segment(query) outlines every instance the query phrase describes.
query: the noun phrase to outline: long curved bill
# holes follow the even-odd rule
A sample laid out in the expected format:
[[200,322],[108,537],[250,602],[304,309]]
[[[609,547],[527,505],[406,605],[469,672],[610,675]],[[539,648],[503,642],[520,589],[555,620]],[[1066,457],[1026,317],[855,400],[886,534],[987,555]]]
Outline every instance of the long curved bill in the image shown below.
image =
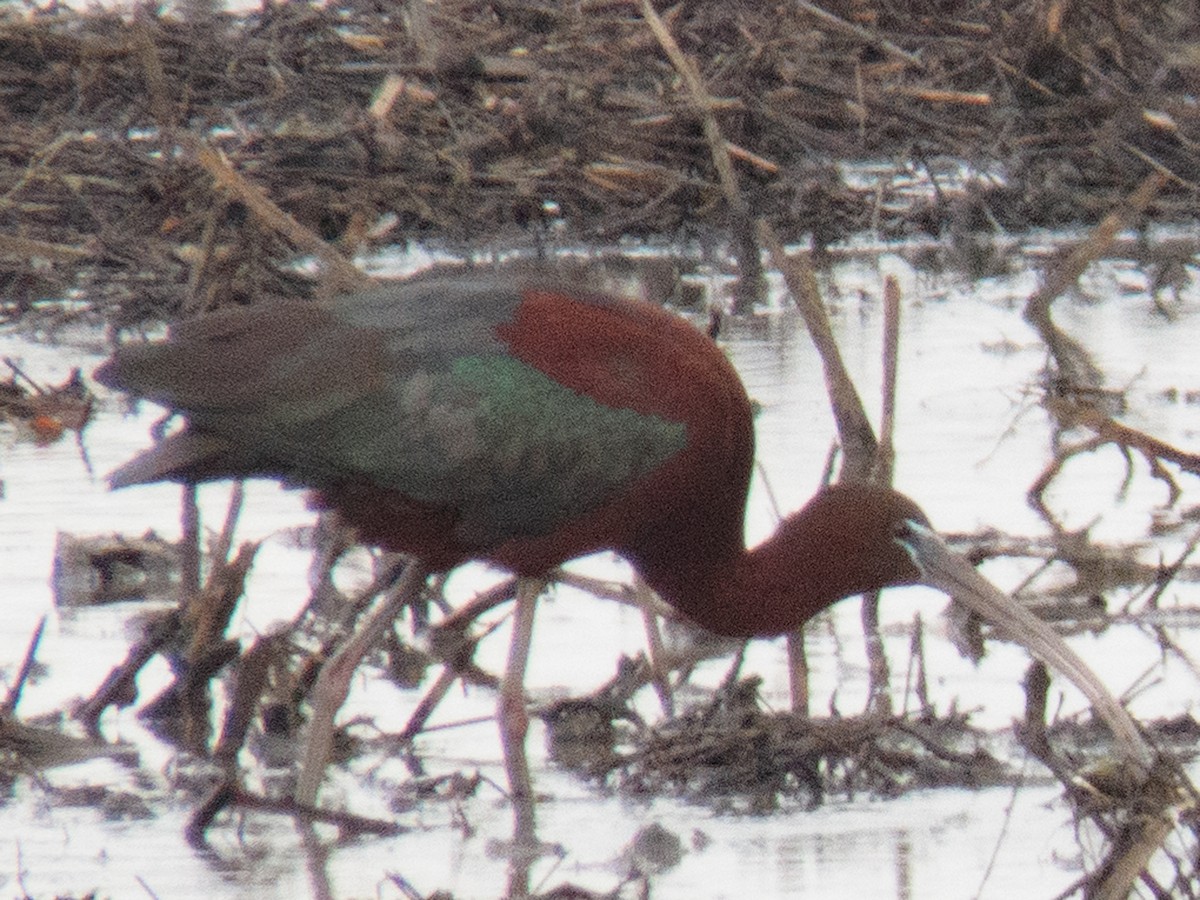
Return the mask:
[[895,536],[897,543],[904,548],[922,574],[923,583],[943,591],[989,622],[1048,666],[1072,682],[1090,701],[1094,710],[1107,725],[1128,759],[1141,767],[1145,775],[1154,761],[1154,754],[1130,715],[1080,657],[1045,623],[982,577],[966,559],[952,549],[931,529],[915,521],[907,521]]

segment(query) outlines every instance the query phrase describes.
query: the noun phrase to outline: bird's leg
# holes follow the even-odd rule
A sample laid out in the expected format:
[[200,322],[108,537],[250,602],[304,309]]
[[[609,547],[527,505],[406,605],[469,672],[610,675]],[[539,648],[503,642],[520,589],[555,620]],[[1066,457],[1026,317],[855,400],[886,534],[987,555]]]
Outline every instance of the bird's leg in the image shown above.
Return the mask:
[[517,596],[512,625],[512,639],[509,645],[509,661],[505,666],[497,713],[500,729],[500,742],[504,750],[504,771],[508,776],[516,827],[514,839],[518,847],[532,847],[535,843],[534,826],[533,780],[529,777],[529,762],[526,756],[526,733],[530,727],[524,692],[524,675],[529,659],[529,645],[533,640],[533,618],[538,606],[538,597],[546,583],[532,578],[521,578],[517,582]]
[[311,715],[305,749],[294,794],[295,803],[302,806],[314,806],[333,742],[335,716],[347,697],[351,680],[357,667],[404,607],[416,599],[426,580],[427,570],[420,561],[414,560],[407,565],[396,589],[385,594],[366,620],[353,635],[322,667],[310,695]]
[[509,881],[508,897],[522,897],[528,894],[529,869],[536,854],[535,803],[525,744],[528,725],[524,685],[524,680],[532,636],[537,599],[544,588],[544,581],[522,577],[517,584],[514,618],[509,653],[499,694],[497,715],[504,758],[504,762],[514,814],[514,833]]
[[668,717],[672,717],[674,713],[673,697],[669,677],[671,664],[667,657],[657,614],[654,610],[653,596],[650,588],[638,576],[635,580],[635,595],[641,608],[647,640],[651,679],[664,713]]

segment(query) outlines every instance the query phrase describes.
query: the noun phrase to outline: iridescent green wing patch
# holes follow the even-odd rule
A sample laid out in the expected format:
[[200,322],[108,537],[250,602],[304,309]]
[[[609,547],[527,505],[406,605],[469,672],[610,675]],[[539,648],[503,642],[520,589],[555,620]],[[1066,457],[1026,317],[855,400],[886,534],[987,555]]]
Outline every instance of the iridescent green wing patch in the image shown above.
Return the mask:
[[485,545],[512,537],[548,534],[559,524],[599,508],[686,447],[686,427],[680,423],[626,409],[611,408],[561,385],[543,373],[505,354],[458,357],[443,373],[420,370],[391,378],[388,416],[371,416],[371,403],[356,403],[329,420],[318,452],[344,467],[368,474],[374,482],[430,504],[451,506],[460,512],[458,537],[467,545]]

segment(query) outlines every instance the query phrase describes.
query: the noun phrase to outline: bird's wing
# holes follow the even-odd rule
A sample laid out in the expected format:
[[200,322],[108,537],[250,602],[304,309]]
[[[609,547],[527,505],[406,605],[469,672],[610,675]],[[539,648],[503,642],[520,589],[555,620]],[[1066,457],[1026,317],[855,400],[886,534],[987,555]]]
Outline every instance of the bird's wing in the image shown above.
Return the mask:
[[354,297],[331,307],[298,303],[260,306],[199,318],[177,329],[168,342],[127,347],[97,373],[98,380],[179,410],[189,418],[187,434],[119,470],[117,482],[267,475],[322,489],[365,482],[456,513],[457,539],[465,546],[487,546],[510,538],[547,534],[559,524],[601,506],[683,449],[687,435],[683,423],[599,403],[507,353],[495,330],[521,302],[521,291],[484,286],[471,293],[458,283],[440,292],[427,286],[421,296],[398,286]]

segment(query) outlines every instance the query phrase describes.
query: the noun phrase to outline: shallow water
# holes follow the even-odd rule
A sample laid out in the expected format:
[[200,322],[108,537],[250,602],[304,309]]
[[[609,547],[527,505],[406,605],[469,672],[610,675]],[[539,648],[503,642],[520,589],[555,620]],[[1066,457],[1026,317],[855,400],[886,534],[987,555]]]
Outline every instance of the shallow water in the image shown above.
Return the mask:
[[[563,856],[537,865],[533,882],[545,889],[566,881],[604,892],[620,883],[619,854],[638,829],[656,821],[677,834],[688,850],[679,866],[653,878],[654,897],[950,897],[1053,896],[1076,879],[1084,866],[1080,845],[1068,810],[1035,762],[1022,789],[922,791],[888,802],[868,798],[764,816],[724,815],[669,799],[636,802],[608,794],[544,762],[541,727],[534,725],[529,745],[538,757],[539,835],[563,846]],[[106,736],[138,747],[138,766],[103,760],[49,770],[41,777],[54,786],[105,784],[145,798],[151,817],[133,820],[89,806],[64,806],[33,778],[20,778],[0,809],[0,895],[49,895],[290,897],[317,894],[323,885],[336,897],[403,896],[390,877],[401,876],[423,894],[444,888],[460,898],[502,894],[507,866],[495,843],[509,838],[511,817],[499,790],[486,784],[460,804],[432,803],[395,815],[386,804],[408,773],[399,762],[372,760],[329,779],[322,802],[396,820],[413,830],[393,839],[364,838],[330,846],[322,866],[289,819],[258,813],[219,818],[208,854],[189,849],[181,834],[191,806],[178,786],[188,768],[138,723],[134,710],[110,711],[102,721]],[[1049,459],[1051,432],[1036,392],[1045,350],[1020,317],[1020,304],[1037,282],[1030,272],[975,283],[918,273],[896,254],[840,265],[825,286],[847,363],[870,410],[878,406],[882,274],[899,276],[905,296],[895,484],[918,499],[940,530],[969,532],[988,526],[1020,536],[1046,534],[1023,495]],[[39,656],[47,672],[27,688],[19,712],[25,718],[59,709],[92,692],[129,646],[136,605],[56,612],[49,581],[56,532],[178,535],[177,488],[160,486],[108,493],[69,440],[41,449],[0,425],[0,590],[7,612],[0,624],[0,663],[10,678],[39,617],[51,617]],[[1127,423],[1184,448],[1200,446],[1200,407],[1167,394],[1200,390],[1194,354],[1200,323],[1197,291],[1190,285],[1173,322],[1155,312],[1143,274],[1129,263],[1093,266],[1079,295],[1059,302],[1057,320],[1094,352],[1113,386],[1129,388]],[[796,313],[776,310],[729,324],[723,339],[752,396],[764,406],[757,422],[759,458],[782,509],[799,507],[817,485],[833,432],[818,361]],[[938,637],[943,596],[916,588],[890,592],[883,604],[888,652],[898,687],[910,659],[907,626],[918,611],[931,633],[925,644],[933,703],[975,710],[971,721],[999,730],[1022,712],[1024,653],[993,641],[983,664],[975,668]],[[535,699],[586,693],[612,677],[617,656],[644,646],[639,614],[562,588],[540,607],[528,685]],[[307,552],[295,549],[290,530],[312,520],[299,495],[266,483],[251,485],[238,539],[266,538],[234,623],[245,640],[293,616],[307,598]],[[1073,528],[1093,522],[1096,538],[1122,544],[1142,541],[1165,490],[1137,459],[1127,496],[1117,500],[1125,463],[1117,451],[1106,449],[1074,461],[1049,495],[1051,504]],[[1196,675],[1176,660],[1163,665],[1153,638],[1131,626],[1071,639],[1118,695],[1151,670],[1157,681],[1131,704],[1141,717],[1195,713]],[[846,602],[809,639],[814,711],[859,712],[865,699],[865,666],[856,603]],[[478,770],[502,784],[495,726],[487,722],[427,732],[416,747],[427,774]],[[153,409],[128,417],[117,398],[105,394],[85,440],[93,470],[103,474],[147,444]],[[0,335],[0,349],[45,383],[64,379],[74,364],[89,370],[101,358],[95,337],[83,333],[53,347]],[[341,720],[368,710],[384,728],[399,728],[421,693],[401,692],[366,674],[359,676]],[[745,668],[764,677],[763,700],[779,710],[789,703],[781,640],[753,644]],[[433,723],[445,725],[491,714],[495,697],[475,689],[452,692]],[[761,481],[756,481],[747,528],[752,541],[766,535],[774,519]],[[448,593],[461,601],[496,577],[480,566],[456,573]],[[1004,587],[1018,585],[1033,565],[993,561],[985,572]],[[508,637],[503,627],[484,642],[477,661],[495,670],[502,664]],[[228,489],[212,485],[201,496],[209,521],[219,523]],[[1194,659],[1200,655],[1194,630],[1170,626],[1169,634]],[[143,702],[167,676],[157,661],[139,680]],[[1195,607],[1194,586],[1178,582],[1162,601]],[[696,681],[715,685],[729,663],[721,659],[703,665]],[[621,574],[620,562],[604,556],[580,563],[587,571]],[[1181,475],[1184,507],[1200,499],[1196,478]],[[1148,551],[1172,559],[1182,538]],[[1067,689],[1063,710],[1079,709],[1079,697]]]

